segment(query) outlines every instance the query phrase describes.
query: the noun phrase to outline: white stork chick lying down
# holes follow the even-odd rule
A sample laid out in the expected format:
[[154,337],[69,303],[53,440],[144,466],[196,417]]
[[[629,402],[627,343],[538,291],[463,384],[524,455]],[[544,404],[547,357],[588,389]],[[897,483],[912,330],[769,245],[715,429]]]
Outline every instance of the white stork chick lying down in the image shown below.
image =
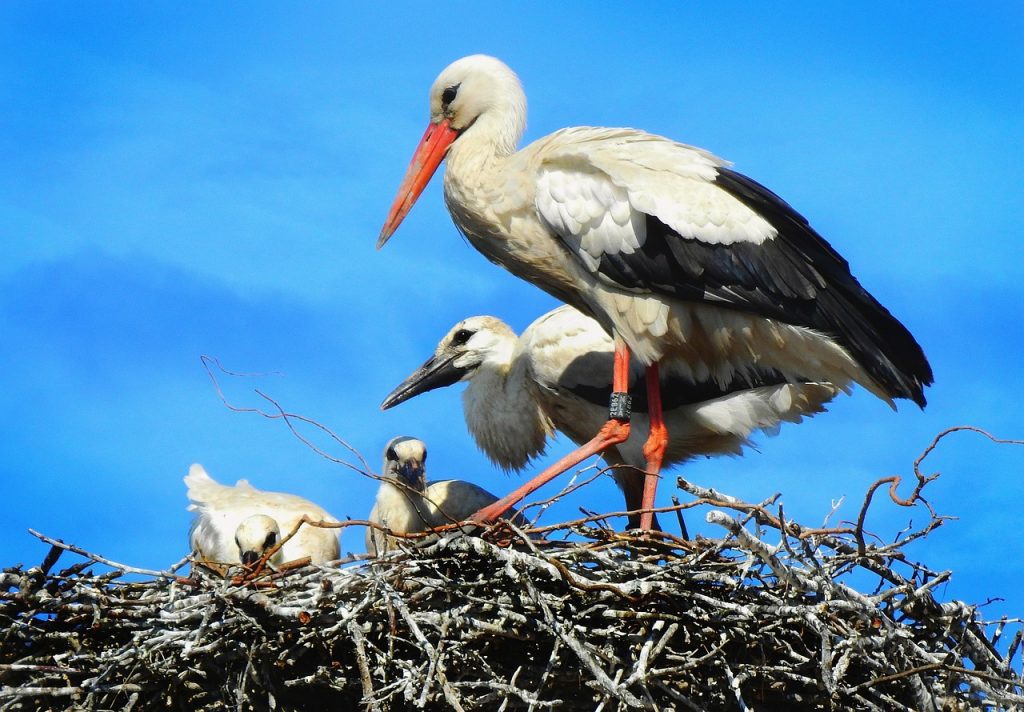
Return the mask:
[[[380,407],[387,409],[425,392],[462,381],[468,382],[463,397],[465,421],[475,441],[492,462],[506,470],[521,470],[544,452],[547,442],[558,430],[577,443],[587,442],[605,421],[611,384],[613,342],[596,321],[565,305],[538,318],[518,337],[506,323],[492,316],[475,316],[456,323],[438,344],[433,355],[388,395]],[[776,372],[755,372],[751,378],[736,378],[724,387],[712,381],[696,382],[667,368],[661,374],[665,417],[669,435],[666,463],[679,463],[701,455],[739,454],[757,430],[774,433],[782,422],[795,422],[819,412],[840,390],[831,383],[788,383]],[[613,473],[624,494],[628,511],[641,508],[645,460],[643,448],[649,429],[642,366],[634,360],[631,366],[631,382],[637,383],[629,440],[604,450],[602,456],[609,465],[625,465]],[[639,527],[639,516],[630,515],[629,528]]]
[[[516,73],[495,57],[475,55],[457,60],[442,71],[429,90],[429,122],[378,237],[378,248],[394,233],[443,160],[446,164],[443,195],[453,221],[469,242],[488,259],[592,317],[615,339],[614,393],[625,394],[630,354],[647,369],[652,427],[645,449],[647,476],[643,498],[645,508],[652,506],[667,439],[659,402],[657,369],[674,361],[674,369],[687,369],[692,382],[724,385],[762,370],[781,373],[789,382],[858,383],[886,402],[905,397],[924,407],[924,387],[932,383],[932,370],[913,335],[857,281],[845,259],[795,210],[774,193],[707,151],[634,129],[575,127],[558,131],[516,151],[526,123],[526,98]],[[626,397],[616,394],[605,423],[591,440],[550,468],[559,472],[629,437]],[[479,516],[482,520],[497,516],[511,501],[508,496]],[[535,484],[558,474],[546,471],[534,478]]]
[[[291,532],[304,515],[312,522],[339,523],[336,519],[321,507],[298,495],[258,490],[242,478],[233,486],[217,483],[200,464],[193,464],[184,480],[190,502],[188,510],[197,512],[189,534],[191,547],[201,559],[213,563],[233,565],[241,564],[250,565]],[[269,561],[275,565],[307,557],[316,564],[339,559],[340,551],[337,529],[303,524],[293,537],[287,540]]]
[[[425,466],[427,451],[424,441],[400,435],[390,440],[385,449],[381,484],[368,520],[399,534],[410,534],[424,532],[433,528],[465,520],[482,508],[495,502],[498,498],[481,487],[465,480],[444,480],[426,484]],[[366,549],[372,555],[380,555],[396,548],[397,539],[376,528],[368,527],[366,533]],[[513,511],[513,516],[519,524],[525,523]]]

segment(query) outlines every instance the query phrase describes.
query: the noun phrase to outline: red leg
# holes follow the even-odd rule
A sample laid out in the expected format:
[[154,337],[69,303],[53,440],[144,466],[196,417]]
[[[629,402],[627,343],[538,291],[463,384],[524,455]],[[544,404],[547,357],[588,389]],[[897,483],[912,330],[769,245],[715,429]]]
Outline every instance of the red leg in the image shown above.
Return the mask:
[[613,367],[613,392],[628,393],[629,387],[629,379],[630,349],[620,338],[615,338],[615,345]]
[[[472,522],[491,522],[498,518],[531,493],[559,475],[586,459],[628,439],[630,431],[628,415],[624,419],[611,417],[592,440],[560,459],[555,463],[503,498],[480,510],[471,517]],[[628,393],[628,386],[630,355],[629,348],[620,339],[616,339],[613,373],[613,392]]]
[[[642,506],[644,510],[650,510],[654,507],[656,491],[661,467],[668,440],[668,432],[664,422],[661,401],[661,391],[658,364],[654,363],[648,367],[646,372],[648,407],[650,423],[650,433],[642,451],[647,459],[647,473],[645,479]],[[652,527],[653,512],[645,511],[641,513],[640,523],[641,529],[649,531]]]

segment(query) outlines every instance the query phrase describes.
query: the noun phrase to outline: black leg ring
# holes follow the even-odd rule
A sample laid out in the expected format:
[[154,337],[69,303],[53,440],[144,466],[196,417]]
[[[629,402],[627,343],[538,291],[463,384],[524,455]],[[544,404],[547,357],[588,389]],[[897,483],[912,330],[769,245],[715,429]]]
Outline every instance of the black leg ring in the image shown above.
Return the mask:
[[609,418],[625,422],[629,422],[631,417],[631,408],[632,398],[630,394],[626,392],[612,392],[609,405]]

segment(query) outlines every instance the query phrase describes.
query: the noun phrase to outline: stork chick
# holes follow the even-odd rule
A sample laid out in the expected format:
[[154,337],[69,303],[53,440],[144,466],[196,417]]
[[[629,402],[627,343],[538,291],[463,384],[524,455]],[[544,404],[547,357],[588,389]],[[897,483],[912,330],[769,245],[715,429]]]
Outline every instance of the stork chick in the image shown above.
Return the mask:
[[[504,321],[492,316],[474,316],[456,323],[438,344],[433,355],[385,398],[381,409],[387,409],[423,393],[462,381],[469,383],[462,396],[467,426],[478,446],[497,465],[506,470],[521,470],[542,453],[557,429],[578,444],[587,442],[605,421],[615,344],[597,322],[567,305],[539,317],[518,337]],[[755,430],[773,431],[783,422],[800,422],[802,418],[819,412],[840,390],[831,383],[788,383],[777,373],[755,371],[722,387],[713,381],[695,382],[688,375],[666,370],[661,374],[665,418],[669,433],[665,464],[679,463],[701,455],[740,454]],[[601,457],[614,468],[614,478],[624,494],[627,511],[641,509],[646,459],[642,448],[650,429],[641,365],[633,360],[630,375],[640,383],[633,405],[632,428],[628,440],[605,449]],[[640,526],[640,515],[629,514],[628,527]]]
[[[309,500],[293,494],[264,491],[255,488],[246,480],[240,480],[233,486],[217,483],[200,464],[193,464],[184,480],[190,502],[188,510],[196,512],[189,536],[191,547],[201,559],[209,562],[232,565],[253,563],[282,538],[282,530],[287,536],[305,515],[312,522],[335,523],[339,522],[325,510]],[[340,548],[335,529],[303,524],[294,535],[283,544],[270,561],[274,565],[307,557],[317,564],[340,558]]]
[[[262,514],[257,514],[244,519],[237,527],[234,538],[242,565],[248,567],[254,565],[265,553],[273,548],[281,538],[280,528],[276,520],[269,516]],[[275,566],[283,563],[282,548],[268,561]]]
[[[392,438],[386,446],[382,471],[383,478],[373,507],[368,517],[369,521],[379,524],[398,534],[407,534],[424,532],[432,528],[465,520],[480,509],[497,501],[497,497],[479,486],[465,480],[443,480],[427,485],[425,476],[426,446],[421,440],[405,436]],[[368,527],[366,533],[366,548],[371,555],[379,555],[395,548],[397,539],[376,528]]]

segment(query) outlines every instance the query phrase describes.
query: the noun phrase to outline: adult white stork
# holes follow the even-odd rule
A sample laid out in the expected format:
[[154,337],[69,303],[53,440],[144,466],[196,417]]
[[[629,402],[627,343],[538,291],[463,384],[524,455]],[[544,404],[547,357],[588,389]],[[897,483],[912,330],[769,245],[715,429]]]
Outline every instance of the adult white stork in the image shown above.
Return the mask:
[[[200,464],[193,464],[184,480],[190,502],[188,510],[197,512],[189,536],[192,549],[203,559],[214,563],[251,565],[293,529],[304,516],[313,521],[337,523],[336,519],[320,506],[297,495],[259,490],[243,479],[233,486],[217,483]],[[339,559],[339,542],[335,529],[304,524],[269,560],[276,565],[308,556],[314,564]]]
[[[471,435],[490,460],[505,470],[521,470],[535,457],[541,455],[556,429],[581,446],[606,422],[614,349],[613,341],[596,321],[565,305],[538,318],[518,337],[508,325],[494,316],[474,316],[456,323],[440,341],[431,357],[386,397],[381,406],[385,410],[427,391],[464,381],[468,384],[463,394],[464,416]],[[687,375],[673,374],[671,361],[660,374],[665,422],[669,435],[664,464],[679,463],[701,455],[739,454],[756,430],[774,431],[783,421],[800,422],[803,416],[818,414],[840,389],[829,383],[789,383],[777,372],[756,372],[724,386],[710,380],[695,383]],[[641,509],[646,461],[642,448],[650,429],[645,393],[642,387],[633,403],[632,427],[628,439],[605,449],[601,457],[613,467],[613,475],[624,496],[627,511]],[[635,382],[643,382],[643,368],[633,359],[629,377]],[[535,489],[529,482],[524,488],[509,495],[517,501]],[[640,526],[639,514],[629,514],[628,528]]]
[[[790,206],[764,186],[728,168],[726,163],[706,151],[633,129],[579,127],[564,129],[515,151],[525,125],[526,99],[517,76],[497,58],[475,55],[455,61],[438,76],[430,91],[430,120],[380,234],[378,248],[390,237],[445,157],[444,197],[455,223],[468,240],[489,259],[593,317],[616,339],[613,398],[608,420],[593,440],[537,477],[545,479],[628,437],[628,368],[630,352],[646,367],[652,431],[644,448],[648,469],[642,506],[651,507],[667,439],[660,413],[658,365],[664,358],[680,362],[696,380],[723,383],[756,367],[778,371],[791,381],[857,382],[891,405],[894,398],[909,398],[924,407],[923,387],[933,382],[930,366],[913,336],[852,277],[847,262]],[[478,514],[484,520],[499,515],[504,501]]]
[[[465,520],[483,508],[494,503],[499,498],[480,487],[465,480],[443,480],[426,485],[425,463],[427,455],[426,444],[421,440],[405,436],[398,436],[389,441],[385,448],[381,485],[367,520],[388,528],[394,533],[403,534],[424,532],[432,528]],[[379,555],[395,548],[396,538],[378,529],[367,527],[365,539],[367,552],[373,555]]]

